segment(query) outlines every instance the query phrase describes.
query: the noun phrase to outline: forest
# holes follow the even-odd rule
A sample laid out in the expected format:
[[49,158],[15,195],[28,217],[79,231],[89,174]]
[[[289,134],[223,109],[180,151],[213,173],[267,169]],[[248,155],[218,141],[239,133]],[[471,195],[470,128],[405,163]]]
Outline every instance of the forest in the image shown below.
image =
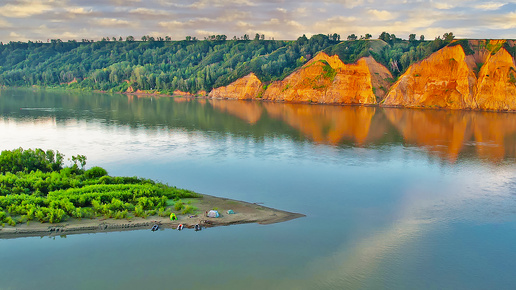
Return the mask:
[[418,40],[412,33],[406,41],[384,31],[377,39],[372,39],[370,34],[359,38],[352,34],[343,42],[337,34],[318,34],[308,38],[304,35],[293,41],[273,40],[265,40],[263,36],[258,35],[252,40],[248,37],[228,39],[219,35],[200,40],[190,37],[180,41],[172,41],[169,37],[163,38],[143,37],[141,41],[137,41],[132,37],[113,39],[70,41],[53,40],[47,43],[39,42],[11,42],[0,45],[0,85],[9,86],[36,86],[55,87],[59,86],[67,88],[116,92],[126,92],[130,86],[132,90],[143,90],[171,94],[177,90],[185,92],[195,93],[226,85],[239,78],[253,72],[265,83],[284,78],[309,60],[320,51],[324,51],[331,55],[337,55],[346,63],[352,63],[364,56],[372,56],[390,70],[394,77],[398,77],[412,64],[423,59],[439,49],[450,44],[453,39],[453,33],[448,33],[431,41],[426,41],[422,35]]
[[76,219],[102,217],[120,219],[129,219],[135,217],[145,218],[152,215],[169,216],[173,210],[182,214],[193,213],[196,209],[192,206],[183,202],[180,198],[197,198],[202,196],[194,192],[169,186],[147,179],[135,177],[112,177],[107,174],[106,170],[100,167],[93,167],[85,170],[86,157],[82,155],[71,156],[71,166],[64,166],[64,156],[58,152],[52,150],[32,149],[26,149],[19,148],[14,150],[3,150],[0,155],[0,224],[14,226],[20,223],[29,223],[33,221],[56,223],[72,218]]

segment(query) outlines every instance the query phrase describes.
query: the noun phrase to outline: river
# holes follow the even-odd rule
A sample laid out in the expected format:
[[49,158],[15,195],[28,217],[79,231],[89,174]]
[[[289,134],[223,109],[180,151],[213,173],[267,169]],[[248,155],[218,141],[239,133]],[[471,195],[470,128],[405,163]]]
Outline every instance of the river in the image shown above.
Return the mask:
[[305,214],[303,218],[271,225],[250,224],[211,228],[201,231],[151,230],[0,240],[0,289],[396,289],[516,289],[516,114],[504,113],[293,104],[263,102],[132,96],[46,90],[0,89],[0,149],[29,148],[55,149],[69,157],[80,153],[87,156],[87,167],[102,166],[112,175],[147,177],[201,193],[258,203],[274,208]]

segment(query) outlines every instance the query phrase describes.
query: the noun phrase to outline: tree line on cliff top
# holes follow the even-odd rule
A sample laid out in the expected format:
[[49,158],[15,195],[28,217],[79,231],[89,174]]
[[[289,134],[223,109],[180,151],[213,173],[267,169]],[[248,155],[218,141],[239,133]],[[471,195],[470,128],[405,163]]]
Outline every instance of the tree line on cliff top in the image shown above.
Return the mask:
[[96,42],[84,39],[80,42],[53,40],[49,43],[35,42],[12,42],[0,45],[0,85],[11,86],[60,86],[73,88],[119,92],[126,91],[130,86],[134,90],[153,90],[169,94],[176,90],[193,93],[226,85],[239,78],[253,72],[264,82],[282,79],[304,64],[319,52],[324,51],[331,55],[337,54],[344,63],[352,63],[365,56],[372,56],[379,62],[384,65],[397,77],[411,65],[450,43],[454,34],[448,33],[431,41],[425,41],[423,36],[416,40],[415,34],[411,34],[408,40],[403,40],[384,31],[377,39],[372,39],[369,33],[364,37],[348,36],[348,41],[340,41],[339,34],[317,35],[308,38],[304,35],[293,41],[273,40],[265,40],[263,35],[258,34],[251,41],[250,36],[229,40],[225,37],[217,36],[209,37],[201,41],[191,37],[181,41],[171,41],[170,37],[162,38],[146,37],[136,42],[133,37],[127,37],[126,40],[105,38]]
[[52,150],[32,149],[20,149],[2,151],[0,155],[0,225],[3,226],[34,221],[56,223],[71,218],[94,218],[100,216],[116,219],[138,217],[145,217],[154,215],[167,216],[171,214],[172,203],[180,205],[179,210],[187,210],[191,211],[196,209],[191,206],[185,207],[179,198],[199,197],[198,193],[169,186],[148,179],[133,177],[110,177],[102,167],[93,167],[85,171],[86,157],[81,155],[71,157],[72,165],[64,167],[64,156],[58,152]]

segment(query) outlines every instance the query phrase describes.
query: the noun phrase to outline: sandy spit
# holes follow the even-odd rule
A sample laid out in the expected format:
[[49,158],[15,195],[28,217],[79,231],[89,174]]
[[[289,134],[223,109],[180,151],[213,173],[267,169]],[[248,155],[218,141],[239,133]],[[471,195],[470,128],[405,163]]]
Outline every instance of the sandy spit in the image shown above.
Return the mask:
[[[199,199],[193,205],[198,208],[198,215],[177,215],[178,220],[171,221],[169,217],[150,216],[145,219],[141,218],[123,219],[115,220],[117,219],[96,218],[92,219],[69,219],[63,222],[54,224],[44,223],[37,221],[32,221],[28,224],[20,224],[15,227],[7,226],[0,228],[0,239],[7,239],[37,236],[57,236],[75,234],[105,232],[124,231],[142,229],[150,229],[153,225],[158,224],[161,229],[165,228],[176,229],[179,224],[183,225],[185,229],[193,229],[196,224],[206,227],[225,226],[233,224],[255,223],[262,224],[269,224],[287,221],[305,216],[303,214],[293,213],[270,208],[257,204],[206,195]],[[216,209],[222,215],[218,218],[209,218],[203,214],[210,209]],[[228,214],[227,211],[231,209],[236,214]]]

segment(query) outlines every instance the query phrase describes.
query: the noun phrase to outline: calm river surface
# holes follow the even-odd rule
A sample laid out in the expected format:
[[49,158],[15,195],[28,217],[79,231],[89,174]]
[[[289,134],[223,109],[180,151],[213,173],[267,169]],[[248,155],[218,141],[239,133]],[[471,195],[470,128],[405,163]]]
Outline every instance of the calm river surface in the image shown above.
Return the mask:
[[88,157],[88,166],[102,165],[112,175],[147,177],[202,193],[259,203],[282,210],[303,213],[307,217],[272,225],[239,225],[206,229],[200,232],[167,230],[153,232],[149,230],[0,240],[0,289],[516,289],[516,114],[498,113],[395,109],[289,104],[219,100],[193,100],[182,98],[143,98],[91,93],[2,89],[0,93],[0,149],[29,148],[56,149],[68,156],[83,154]]

